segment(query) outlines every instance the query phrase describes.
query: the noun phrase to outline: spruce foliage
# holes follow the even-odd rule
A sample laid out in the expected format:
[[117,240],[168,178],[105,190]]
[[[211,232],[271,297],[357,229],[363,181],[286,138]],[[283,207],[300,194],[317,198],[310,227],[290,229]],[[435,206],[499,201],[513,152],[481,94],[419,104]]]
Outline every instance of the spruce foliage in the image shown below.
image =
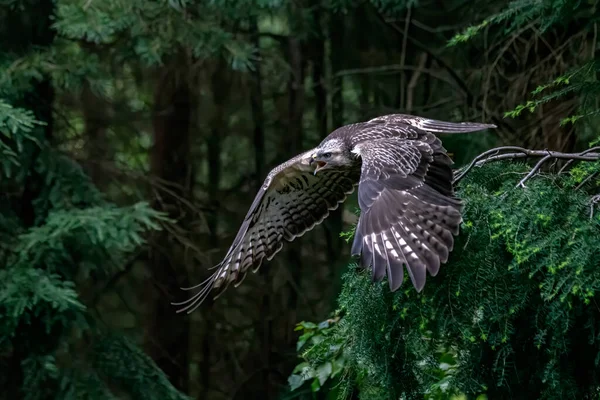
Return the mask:
[[[599,313],[596,298],[600,290],[600,255],[598,243],[600,236],[600,213],[590,201],[589,192],[572,189],[586,174],[600,171],[600,163],[583,164],[568,174],[542,174],[528,180],[525,188],[514,186],[530,169],[526,164],[503,162],[486,165],[471,172],[461,184],[460,196],[466,200],[464,222],[451,259],[436,278],[430,278],[423,292],[419,294],[407,283],[397,293],[390,293],[386,282],[372,284],[368,272],[358,269],[345,274],[343,291],[339,298],[340,321],[320,334],[320,339],[300,348],[307,363],[300,364],[290,382],[299,386],[300,380],[317,381],[325,363],[341,367],[335,377],[348,394],[354,388],[363,399],[424,398],[446,397],[460,392],[475,396],[485,394],[492,398],[590,398],[597,396],[600,385],[597,374],[600,358]],[[301,325],[306,336],[314,337],[317,331],[311,332]],[[323,383],[331,376],[324,374],[319,383]]]

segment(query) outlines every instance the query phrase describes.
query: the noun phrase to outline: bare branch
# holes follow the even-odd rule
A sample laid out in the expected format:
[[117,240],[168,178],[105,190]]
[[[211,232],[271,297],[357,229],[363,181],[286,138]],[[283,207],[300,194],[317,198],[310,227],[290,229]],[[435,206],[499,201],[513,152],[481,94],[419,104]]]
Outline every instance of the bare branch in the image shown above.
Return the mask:
[[525,188],[525,182],[535,175],[539,170],[544,163],[551,159],[553,155],[549,154],[545,156],[537,163],[535,165],[526,176],[522,179],[521,179],[517,185],[517,187],[520,187]]
[[532,150],[514,146],[505,146],[489,150],[476,157],[469,165],[457,171],[453,182],[455,185],[470,171],[475,167],[479,167],[489,162],[530,157],[543,157],[533,168],[526,177],[521,180],[518,185],[524,187],[524,183],[534,175],[535,175],[544,163],[551,159],[564,159],[570,162],[575,160],[586,161],[596,161],[600,160],[600,153],[596,152],[600,147],[595,147],[579,153],[567,153],[544,150]]
[[[600,146],[596,146],[586,150],[580,153],[581,155],[585,155],[593,152],[600,151]],[[558,173],[560,174],[563,173],[566,168],[576,160],[573,159],[568,161],[567,161],[564,166],[560,169]]]

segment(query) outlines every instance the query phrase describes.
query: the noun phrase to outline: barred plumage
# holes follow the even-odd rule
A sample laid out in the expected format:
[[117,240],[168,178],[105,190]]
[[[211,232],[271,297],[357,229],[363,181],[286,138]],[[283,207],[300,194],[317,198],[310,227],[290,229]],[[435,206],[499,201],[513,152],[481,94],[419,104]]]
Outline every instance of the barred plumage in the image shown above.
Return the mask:
[[447,261],[461,221],[462,202],[453,195],[451,162],[436,133],[472,132],[495,127],[491,124],[446,122],[399,114],[378,117],[367,122],[348,125],[337,129],[324,139],[318,147],[301,154],[275,168],[270,172],[250,208],[234,241],[222,261],[214,267],[216,271],[204,282],[186,290],[199,288],[199,292],[186,301],[175,304],[184,306],[178,311],[193,312],[213,289],[223,292],[230,284],[239,285],[251,268],[255,272],[265,259],[270,260],[282,248],[284,241],[292,241],[323,221],[333,209],[337,208],[358,185],[358,198],[361,212],[352,248],[352,254],[360,256],[360,263],[364,268],[372,267],[373,280],[381,280],[387,275],[390,289],[394,291],[402,284],[405,265],[415,288],[419,291],[424,287],[427,270],[433,277],[437,274],[441,264]]

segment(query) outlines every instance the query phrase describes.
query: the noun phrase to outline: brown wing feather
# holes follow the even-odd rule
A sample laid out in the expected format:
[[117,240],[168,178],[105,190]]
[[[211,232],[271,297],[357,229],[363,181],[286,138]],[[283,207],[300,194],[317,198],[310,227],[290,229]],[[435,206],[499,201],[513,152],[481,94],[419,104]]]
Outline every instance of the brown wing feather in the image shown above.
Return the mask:
[[363,123],[350,125],[331,134],[343,137],[347,136],[354,147],[353,151],[362,157],[362,172],[358,191],[361,213],[352,249],[352,255],[361,255],[360,264],[365,267],[372,266],[373,280],[380,280],[387,275],[390,288],[393,292],[402,284],[405,265],[416,289],[420,291],[425,286],[426,270],[434,277],[438,272],[441,264],[446,262],[453,247],[454,235],[458,234],[461,219],[462,202],[454,196],[452,181],[452,162],[441,142],[433,133],[464,133],[496,128],[493,124],[466,122],[449,122],[402,114],[392,114],[375,118]]
[[[425,286],[426,270],[434,277],[439,270],[440,264],[445,263],[453,246],[453,235],[457,234],[461,218],[462,203],[453,196],[451,162],[436,136],[416,128],[415,135],[410,138],[400,135],[363,142],[354,149],[362,158],[362,171],[358,192],[361,213],[352,249],[352,255],[360,255],[360,264],[364,267],[372,266],[373,280],[380,280],[387,275],[390,289],[395,292],[403,281],[403,270],[405,265],[415,288],[419,291]],[[385,128],[393,130],[393,125]]]
[[464,133],[480,131],[486,129],[491,129],[496,128],[496,125],[473,122],[453,122],[437,120],[422,117],[403,114],[389,114],[369,120],[367,123],[390,125],[409,125],[423,131],[448,134],[453,133]]
[[330,211],[335,209],[353,192],[359,177],[358,171],[352,170],[344,171],[324,170],[315,176],[313,167],[309,166],[309,161],[314,149],[300,155],[275,168],[269,174],[259,192],[256,196],[231,246],[221,262],[215,266],[216,270],[209,278],[200,284],[186,290],[199,289],[198,293],[185,301],[173,304],[183,306],[178,312],[186,311],[190,313],[197,308],[213,289],[219,289],[218,297],[232,282],[235,286],[240,284],[250,269],[257,271],[266,257],[269,261],[282,248],[284,241],[292,241],[323,221],[328,216]]

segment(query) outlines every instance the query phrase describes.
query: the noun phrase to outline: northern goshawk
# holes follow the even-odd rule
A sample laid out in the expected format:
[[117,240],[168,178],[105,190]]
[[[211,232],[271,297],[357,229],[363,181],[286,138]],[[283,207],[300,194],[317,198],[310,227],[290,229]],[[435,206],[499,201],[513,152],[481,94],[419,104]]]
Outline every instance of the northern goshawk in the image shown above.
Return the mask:
[[361,212],[357,225],[351,253],[360,256],[359,265],[366,268],[371,267],[373,281],[380,281],[387,275],[390,291],[396,291],[404,280],[404,265],[416,290],[421,291],[425,284],[427,270],[434,277],[438,272],[441,264],[447,261],[461,222],[462,202],[454,196],[452,162],[435,133],[453,133],[472,132],[497,127],[491,124],[446,122],[408,115],[392,114],[341,127],[332,132],[315,148],[301,154],[278,166],[270,172],[254,200],[231,246],[221,262],[215,266],[216,270],[207,280],[187,290],[198,289],[198,293],[177,305],[183,306],[179,311],[193,312],[213,289],[220,289],[219,294],[231,283],[238,286],[251,268],[255,272],[265,259],[270,260],[282,248],[284,241],[292,241],[323,221],[358,186],[358,200]]

